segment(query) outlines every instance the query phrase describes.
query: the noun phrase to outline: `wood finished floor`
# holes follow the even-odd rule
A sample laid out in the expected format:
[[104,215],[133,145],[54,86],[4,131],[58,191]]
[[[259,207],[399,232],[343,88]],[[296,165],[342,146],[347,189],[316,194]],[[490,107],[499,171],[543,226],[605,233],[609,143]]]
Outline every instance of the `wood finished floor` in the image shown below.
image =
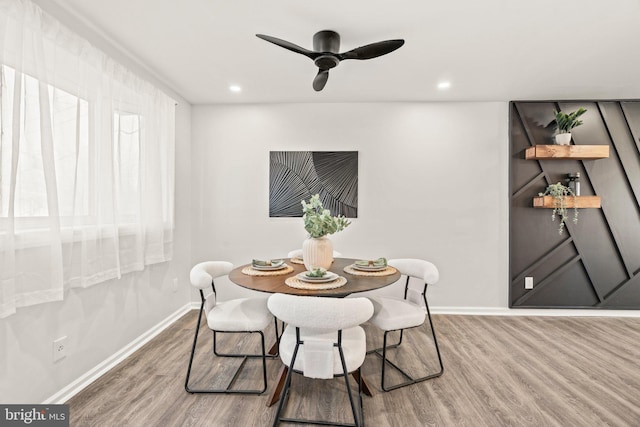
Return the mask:
[[[364,397],[365,425],[378,427],[395,426],[640,426],[640,318],[506,317],[436,315],[434,320],[445,368],[443,377],[387,393],[380,391],[380,359],[369,354],[363,366],[363,372],[375,392],[374,398]],[[137,352],[67,402],[70,406],[71,426],[270,426],[277,406],[266,407],[268,393],[273,387],[280,364],[278,359],[268,361],[269,390],[262,396],[220,395],[195,395],[184,392],[184,380],[198,312],[194,311],[187,314]],[[295,375],[287,411],[288,416],[327,418],[337,421],[351,421],[343,380],[311,380]],[[205,326],[201,327],[191,386],[223,385],[237,362],[213,357],[211,350],[211,333]],[[434,356],[424,328],[411,330],[394,356],[414,374],[421,375],[424,370],[415,357],[417,350],[432,362],[428,369],[435,369]],[[254,334],[242,337],[223,335],[220,342],[230,349],[258,348],[259,337]],[[237,387],[258,387],[261,378],[259,361],[251,361],[237,382]],[[366,327],[370,347],[381,341],[381,335],[370,327]],[[272,326],[267,332],[267,343],[274,342]]]

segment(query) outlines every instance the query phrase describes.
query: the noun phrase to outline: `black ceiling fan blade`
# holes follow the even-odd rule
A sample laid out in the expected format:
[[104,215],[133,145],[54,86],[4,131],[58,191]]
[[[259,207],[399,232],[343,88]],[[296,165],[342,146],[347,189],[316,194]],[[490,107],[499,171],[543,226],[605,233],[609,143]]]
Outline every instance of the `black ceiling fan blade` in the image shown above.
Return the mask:
[[261,34],[256,34],[257,37],[264,40],[284,48],[289,50],[306,56],[312,59],[314,59],[319,56],[319,53],[308,50],[285,40],[270,36]]
[[315,91],[321,91],[325,86],[327,82],[329,75],[329,70],[325,69],[319,69],[318,73],[314,79],[313,82],[313,87]]
[[396,39],[394,40],[388,40],[374,43],[356,48],[350,51],[338,55],[340,60],[349,59],[353,59],[362,60],[375,58],[392,52],[400,48],[404,43],[404,39]]

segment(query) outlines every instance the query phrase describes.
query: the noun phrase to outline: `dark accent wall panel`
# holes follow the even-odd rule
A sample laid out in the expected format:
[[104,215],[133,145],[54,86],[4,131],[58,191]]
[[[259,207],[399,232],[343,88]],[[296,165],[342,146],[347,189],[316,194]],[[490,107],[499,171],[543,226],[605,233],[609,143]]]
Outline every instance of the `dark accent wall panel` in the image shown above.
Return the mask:
[[[640,309],[640,100],[624,101],[519,101],[510,103],[510,287],[510,306],[527,308],[597,308]],[[609,145],[610,154],[608,158],[595,160],[526,160],[524,152],[529,146],[554,144],[553,110],[573,111],[584,106],[588,111],[583,116],[584,124],[572,131],[572,145]],[[601,197],[601,209],[580,209],[578,225],[569,221],[563,234],[558,234],[558,222],[551,222],[551,209],[533,209],[531,200],[549,184],[565,180],[567,173],[581,172],[581,195],[597,195]],[[528,291],[524,288],[525,277],[534,277],[534,288]]]

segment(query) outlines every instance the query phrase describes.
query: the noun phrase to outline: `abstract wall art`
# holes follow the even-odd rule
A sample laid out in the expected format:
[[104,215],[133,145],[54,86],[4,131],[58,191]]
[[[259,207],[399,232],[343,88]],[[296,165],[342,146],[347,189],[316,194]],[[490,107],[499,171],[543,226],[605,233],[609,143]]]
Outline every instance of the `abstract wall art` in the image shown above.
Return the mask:
[[301,199],[308,199],[315,194],[319,194],[324,207],[330,210],[333,215],[343,215],[349,218],[357,218],[358,192],[358,151],[271,151],[270,157],[269,217],[302,217]]

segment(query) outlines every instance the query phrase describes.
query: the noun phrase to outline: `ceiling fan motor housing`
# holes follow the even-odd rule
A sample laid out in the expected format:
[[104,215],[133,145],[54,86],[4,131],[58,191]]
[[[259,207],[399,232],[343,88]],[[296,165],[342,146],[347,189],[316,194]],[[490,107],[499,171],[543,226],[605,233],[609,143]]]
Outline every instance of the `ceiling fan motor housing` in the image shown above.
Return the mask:
[[320,31],[314,34],[313,39],[313,45],[314,51],[323,53],[328,52],[335,53],[335,54],[339,53],[340,43],[340,37],[338,33],[330,30],[323,30],[325,31]]
[[322,55],[315,59],[314,63],[319,69],[323,70],[327,70],[336,67],[340,61],[336,56],[332,55]]
[[340,61],[334,54],[338,54],[340,46],[340,37],[338,33],[330,30],[316,32],[313,37],[313,47],[315,52],[328,53],[330,54],[318,56],[314,61],[315,65],[322,70],[327,70],[336,67]]

